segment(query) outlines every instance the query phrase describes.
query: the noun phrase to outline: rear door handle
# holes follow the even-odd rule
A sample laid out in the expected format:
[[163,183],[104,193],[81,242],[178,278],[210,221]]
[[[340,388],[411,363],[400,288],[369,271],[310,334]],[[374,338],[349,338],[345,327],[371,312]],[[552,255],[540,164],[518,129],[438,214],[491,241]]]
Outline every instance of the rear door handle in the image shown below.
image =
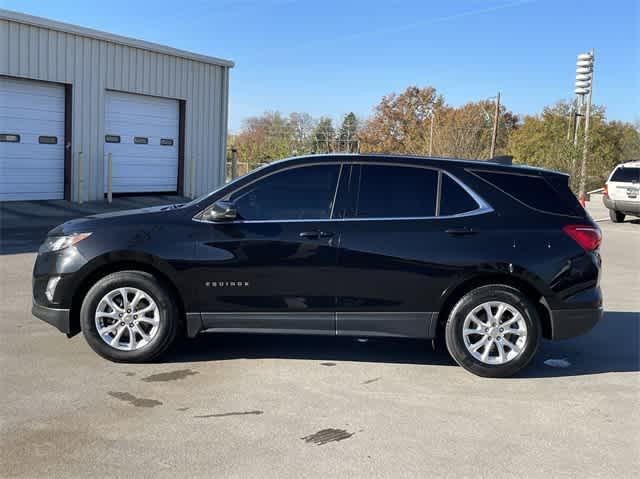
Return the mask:
[[335,234],[332,232],[327,232],[321,231],[315,230],[317,231],[311,231],[303,232],[299,233],[299,237],[306,239],[330,238]]
[[452,228],[445,230],[446,233],[450,235],[455,236],[470,235],[478,233],[472,229],[467,227],[462,227],[464,228]]
[[299,237],[306,239],[317,239],[319,236],[320,232],[316,231],[309,231],[307,232],[303,232],[299,233]]

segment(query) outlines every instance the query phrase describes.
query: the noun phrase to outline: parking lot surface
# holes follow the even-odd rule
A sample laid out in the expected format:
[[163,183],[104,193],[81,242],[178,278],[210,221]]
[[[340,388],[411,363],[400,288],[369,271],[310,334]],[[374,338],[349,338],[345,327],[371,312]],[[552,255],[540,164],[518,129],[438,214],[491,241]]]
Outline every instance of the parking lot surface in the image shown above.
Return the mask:
[[79,335],[70,340],[31,315],[30,275],[36,253],[27,246],[0,254],[0,364],[1,477],[324,477],[635,477],[640,467],[640,221],[612,224],[605,209],[594,202],[590,211],[603,230],[603,285],[606,312],[603,320],[586,336],[558,342],[544,342],[533,364],[516,378],[491,380],[475,377],[453,364],[445,353],[432,351],[429,343],[379,340],[364,342],[349,339],[227,335],[204,335],[178,345],[160,363],[137,365],[109,363],[94,354]]

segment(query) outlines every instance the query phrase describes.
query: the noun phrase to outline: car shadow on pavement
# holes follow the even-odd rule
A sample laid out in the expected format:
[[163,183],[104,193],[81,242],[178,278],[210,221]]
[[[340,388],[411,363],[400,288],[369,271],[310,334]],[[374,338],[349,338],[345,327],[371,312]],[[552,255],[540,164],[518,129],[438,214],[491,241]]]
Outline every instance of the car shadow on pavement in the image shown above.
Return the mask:
[[[434,351],[430,341],[398,339],[377,338],[362,342],[354,338],[270,335],[251,335],[219,333],[201,335],[193,339],[181,341],[162,357],[161,362],[170,363],[217,361],[236,359],[258,359],[269,358],[329,361],[347,361],[414,364],[437,366],[455,366],[455,362],[442,347]],[[600,322],[586,335],[563,341],[543,341],[538,352],[531,364],[515,378],[535,378],[585,375],[615,372],[640,372],[640,313],[607,311]],[[544,363],[550,359],[558,360],[563,367],[553,367]]]
[[[556,377],[585,375],[618,372],[635,372],[640,371],[640,312],[605,311],[603,319],[586,335],[570,339],[557,341],[543,341],[539,350],[531,365],[518,376],[523,378],[538,377]],[[553,367],[544,363],[549,360],[565,360],[559,363],[566,367]]]
[[418,364],[450,366],[456,365],[446,351],[434,351],[430,341],[407,339],[368,338],[365,342],[352,337],[330,337],[289,335],[209,333],[200,335],[195,338],[181,341],[159,360],[164,363],[219,361],[235,359],[293,359],[316,360],[324,362],[345,361]]

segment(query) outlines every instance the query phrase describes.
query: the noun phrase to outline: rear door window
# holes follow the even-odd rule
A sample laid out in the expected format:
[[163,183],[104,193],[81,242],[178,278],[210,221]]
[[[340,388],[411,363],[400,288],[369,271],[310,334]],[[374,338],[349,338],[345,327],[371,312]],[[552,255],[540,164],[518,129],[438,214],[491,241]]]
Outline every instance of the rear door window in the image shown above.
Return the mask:
[[[474,173],[491,184],[527,206],[545,212],[567,215],[574,215],[578,214],[574,205],[570,204],[565,195],[560,195],[544,177],[536,175],[482,171],[474,171]],[[564,187],[570,195],[568,184]]]
[[610,180],[616,182],[640,182],[640,168],[636,167],[618,167],[614,172]]
[[359,218],[394,218],[433,217],[436,213],[436,203],[438,174],[436,170],[422,168],[386,165],[361,165],[359,169],[359,177],[357,181],[359,186],[356,201],[355,216]]

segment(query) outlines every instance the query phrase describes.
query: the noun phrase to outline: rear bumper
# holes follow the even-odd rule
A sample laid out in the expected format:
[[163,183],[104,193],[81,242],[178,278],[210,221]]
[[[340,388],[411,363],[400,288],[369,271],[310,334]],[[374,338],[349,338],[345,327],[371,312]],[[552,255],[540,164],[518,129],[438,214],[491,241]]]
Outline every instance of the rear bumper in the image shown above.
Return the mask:
[[603,202],[605,206],[609,209],[614,210],[627,214],[636,215],[640,215],[640,201],[633,201],[613,200],[607,196],[603,196]]
[[46,307],[39,304],[34,300],[32,306],[32,315],[48,323],[69,336],[73,335],[70,322],[70,309],[59,309]]
[[591,330],[602,317],[603,313],[603,309],[601,306],[597,308],[581,309],[559,310],[551,310],[551,339],[565,339],[570,338],[584,334]]

